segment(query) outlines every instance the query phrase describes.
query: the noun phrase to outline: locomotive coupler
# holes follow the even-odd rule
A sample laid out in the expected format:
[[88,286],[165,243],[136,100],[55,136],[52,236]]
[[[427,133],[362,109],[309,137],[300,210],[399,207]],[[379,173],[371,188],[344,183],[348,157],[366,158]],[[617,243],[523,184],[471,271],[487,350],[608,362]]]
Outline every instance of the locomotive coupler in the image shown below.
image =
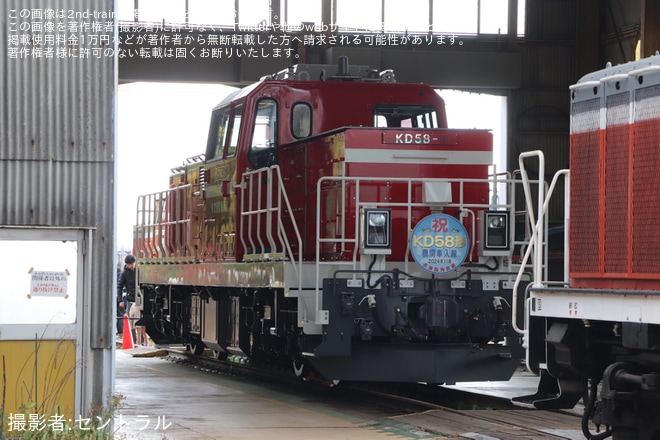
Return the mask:
[[[594,410],[592,421],[597,425],[611,426],[614,432],[622,436],[617,438],[626,438],[623,433],[650,433],[658,429],[655,412],[660,408],[660,402],[656,397],[660,378],[660,374],[653,372],[644,374],[637,372],[634,365],[622,362],[610,365],[604,372],[600,400]],[[634,438],[646,438],[644,437],[630,437]]]

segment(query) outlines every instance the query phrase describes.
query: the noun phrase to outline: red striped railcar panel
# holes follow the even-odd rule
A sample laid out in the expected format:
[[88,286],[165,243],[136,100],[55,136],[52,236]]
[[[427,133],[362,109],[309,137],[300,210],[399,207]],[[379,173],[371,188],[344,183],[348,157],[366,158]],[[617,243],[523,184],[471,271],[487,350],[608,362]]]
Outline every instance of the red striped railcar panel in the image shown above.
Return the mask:
[[656,279],[660,274],[660,107],[657,102],[660,97],[660,85],[639,89],[636,94],[634,137],[635,147],[633,157],[633,186],[631,206],[632,218],[632,272],[636,275],[653,275]]
[[[571,143],[571,162],[570,275],[573,287],[632,289],[660,289],[660,105],[660,85],[641,87],[633,91],[607,96],[605,118],[606,126],[604,130],[593,129],[595,121],[601,117],[593,106],[603,101],[596,99],[576,103],[573,107]],[[633,121],[631,125],[629,99],[635,99]]]
[[600,167],[593,165],[601,163],[599,120],[599,99],[594,99],[575,104],[573,108],[570,158],[571,178],[571,206],[570,229],[570,265],[569,269],[571,278],[575,278],[577,273],[597,273],[599,269],[600,223]]
[[629,213],[628,208],[629,154],[630,150],[629,133],[629,94],[625,92],[607,97],[607,111],[606,115],[607,129],[605,133],[604,194],[604,207],[602,224],[604,229],[603,238],[603,259],[604,273],[611,274],[619,273],[624,275],[628,270],[629,255],[628,250],[628,223]]

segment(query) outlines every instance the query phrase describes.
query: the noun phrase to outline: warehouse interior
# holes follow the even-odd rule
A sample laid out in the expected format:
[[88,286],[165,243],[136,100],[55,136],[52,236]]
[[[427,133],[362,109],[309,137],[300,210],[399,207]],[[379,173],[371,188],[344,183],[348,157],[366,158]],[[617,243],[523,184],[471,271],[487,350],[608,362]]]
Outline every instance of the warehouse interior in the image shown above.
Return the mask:
[[[368,37],[342,44],[329,36],[355,35],[357,27],[341,27],[341,17],[351,16],[351,3],[340,0],[321,0],[304,3],[312,12],[310,20],[294,13],[299,6],[297,0],[272,0],[262,14],[268,14],[260,23],[263,30],[250,31],[258,38],[289,26],[299,29],[300,41],[290,43],[296,58],[284,57],[162,58],[157,60],[134,56],[120,57],[118,63],[119,84],[146,81],[217,83],[241,87],[296,63],[335,63],[338,57],[347,56],[351,64],[366,65],[380,70],[393,69],[399,82],[426,82],[438,89],[450,89],[506,96],[506,146],[509,170],[518,169],[517,158],[522,151],[541,150],[545,154],[547,176],[569,166],[569,86],[588,72],[652,55],[660,48],[660,32],[655,24],[660,22],[660,5],[652,0],[526,0],[483,0],[461,1],[455,16],[469,17],[461,32],[447,31],[441,26],[451,26],[447,12],[456,2],[420,0],[406,3],[405,9],[414,9],[412,29],[389,26],[388,20],[402,7],[392,0],[375,0],[359,4],[373,11],[362,19],[369,23],[382,23],[381,29],[366,28],[359,31],[361,37],[384,35],[435,37],[433,44],[414,44],[411,39],[398,38],[395,44],[376,45]],[[189,20],[185,33],[200,37],[214,33],[230,37],[245,34],[240,25],[253,24],[245,17],[248,5],[236,0],[231,7],[236,14],[199,17],[195,2],[183,2],[172,16],[161,8],[151,12],[142,8],[139,0],[119,3],[120,42],[131,41],[124,48],[129,51],[149,49],[150,43],[138,36],[154,32],[162,38],[180,33],[180,29],[167,29],[167,21]],[[304,39],[305,29],[291,25],[298,16],[307,24],[316,24],[314,33],[327,35],[319,44],[307,44]],[[504,22],[486,27],[483,23],[491,7],[506,12]],[[153,21],[157,26],[152,29],[131,25]],[[194,20],[220,24],[209,26],[195,25]],[[337,28],[324,28],[320,24],[337,22]],[[561,213],[561,206],[554,206],[553,212]],[[131,7],[140,12],[130,16]],[[443,44],[435,44],[444,35]],[[561,218],[552,218],[552,222],[561,222]]]
[[[64,42],[61,58],[15,57],[17,47],[33,47],[30,14],[17,14],[26,6],[19,0],[9,0],[0,7],[0,27],[7,37],[0,46],[0,182],[4,190],[0,200],[0,239],[30,242],[75,240],[78,298],[72,319],[61,327],[73,330],[72,345],[79,347],[74,367],[79,369],[71,405],[79,415],[94,402],[102,402],[114,387],[114,329],[106,317],[113,316],[116,257],[117,124],[116,117],[117,84],[148,81],[225,84],[239,88],[293,64],[291,57],[157,58],[139,56],[155,44],[174,50],[177,33],[193,41],[214,34],[230,39],[248,33],[256,39],[267,37],[284,16],[286,22],[328,23],[350,14],[351,3],[372,8],[370,23],[383,23],[383,29],[317,29],[320,44],[289,43],[286,47],[299,63],[334,63],[344,55],[355,65],[366,65],[379,70],[393,69],[399,82],[425,82],[436,88],[486,93],[506,97],[506,145],[509,171],[517,168],[518,154],[531,150],[542,150],[546,158],[545,178],[569,166],[569,86],[588,72],[655,54],[660,48],[660,3],[656,0],[401,0],[273,0],[221,2],[233,11],[217,20],[208,16],[195,16],[195,7],[207,0],[36,0],[28,7],[44,11],[53,8],[74,13],[92,10],[112,15],[119,9],[118,25],[113,43],[118,44],[116,56],[72,58],[74,41]],[[0,354],[13,352],[13,338],[28,346],[44,328],[58,330],[47,322],[0,330]],[[445,32],[443,12],[458,2],[472,19],[469,28]],[[176,4],[183,23],[173,30],[171,25],[176,18],[131,14],[149,7],[159,10],[166,4]],[[415,16],[416,29],[384,28],[394,12],[403,7]],[[481,27],[481,19],[493,6],[507,17],[502,27]],[[247,10],[258,3],[266,15],[257,22],[242,22]],[[316,5],[312,20],[294,14],[301,3]],[[346,34],[362,36],[345,44],[330,44],[331,38]],[[397,44],[372,44],[385,34],[396,38]],[[414,36],[437,43],[443,37],[443,44],[416,44],[411,40]],[[551,208],[557,223],[564,219],[559,205]],[[133,179],[149,179],[149,166]],[[195,20],[214,21],[214,25],[195,26]],[[26,258],[22,277],[27,278],[30,254]],[[270,53],[275,47],[266,40],[262,48]],[[59,20],[66,30],[72,21],[65,17]],[[248,32],[238,28],[244,24],[257,26]],[[13,366],[20,370],[18,357]]]

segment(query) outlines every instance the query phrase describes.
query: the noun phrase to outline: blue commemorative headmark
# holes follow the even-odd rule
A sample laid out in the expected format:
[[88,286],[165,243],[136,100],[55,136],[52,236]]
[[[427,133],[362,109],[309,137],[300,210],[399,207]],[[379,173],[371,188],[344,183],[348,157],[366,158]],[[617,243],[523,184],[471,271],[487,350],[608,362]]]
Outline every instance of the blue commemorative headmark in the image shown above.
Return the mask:
[[411,252],[416,262],[427,271],[434,274],[442,274],[454,271],[465,261],[469,248],[469,241],[467,232],[463,225],[452,216],[445,214],[432,214],[419,221],[413,230],[410,241]]

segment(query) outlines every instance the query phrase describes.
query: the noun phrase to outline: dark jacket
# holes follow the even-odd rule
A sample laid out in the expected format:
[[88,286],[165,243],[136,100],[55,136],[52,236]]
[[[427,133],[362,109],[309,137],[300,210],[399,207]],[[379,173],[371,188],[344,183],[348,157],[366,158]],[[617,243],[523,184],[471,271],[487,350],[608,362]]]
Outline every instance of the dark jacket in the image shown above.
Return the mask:
[[122,301],[123,295],[124,295],[123,291],[125,288],[126,292],[127,300],[130,302],[134,302],[135,300],[136,276],[135,271],[131,269],[124,265],[124,268],[119,275],[117,283],[117,291],[118,301]]

